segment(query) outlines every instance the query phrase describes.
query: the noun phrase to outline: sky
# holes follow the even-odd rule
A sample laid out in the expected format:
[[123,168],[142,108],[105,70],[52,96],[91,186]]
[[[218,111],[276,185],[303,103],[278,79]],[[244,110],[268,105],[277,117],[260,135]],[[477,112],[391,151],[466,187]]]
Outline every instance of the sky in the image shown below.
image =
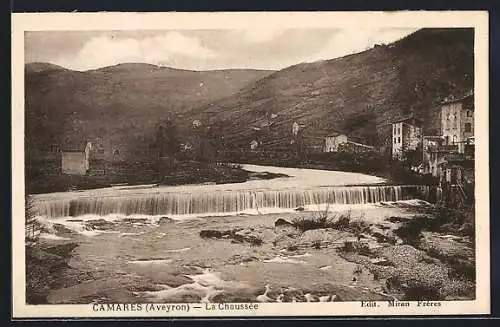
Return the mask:
[[69,69],[82,71],[115,65],[121,63],[145,63],[182,69],[197,70],[207,70],[237,68],[278,70],[299,63],[331,59],[366,50],[377,44],[386,44],[397,40],[417,30],[416,29],[400,28],[366,29],[262,29],[256,28],[240,30],[182,30],[134,31],[51,31],[25,32],[25,62],[47,62],[59,65]]

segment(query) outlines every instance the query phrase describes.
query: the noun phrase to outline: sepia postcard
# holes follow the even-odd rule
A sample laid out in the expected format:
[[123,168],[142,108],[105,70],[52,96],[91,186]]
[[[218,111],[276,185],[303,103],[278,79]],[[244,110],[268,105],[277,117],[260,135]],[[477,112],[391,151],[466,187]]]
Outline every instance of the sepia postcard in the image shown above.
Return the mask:
[[12,14],[12,194],[13,318],[356,316],[462,315],[490,313],[488,114],[488,13],[479,11],[403,12],[101,13]]

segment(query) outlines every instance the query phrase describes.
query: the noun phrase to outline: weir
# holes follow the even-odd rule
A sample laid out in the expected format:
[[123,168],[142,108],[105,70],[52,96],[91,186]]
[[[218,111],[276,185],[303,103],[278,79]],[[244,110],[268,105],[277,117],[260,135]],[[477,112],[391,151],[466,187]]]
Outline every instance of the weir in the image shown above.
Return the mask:
[[100,216],[112,214],[131,215],[178,215],[236,213],[267,208],[275,208],[292,209],[305,206],[326,204],[343,205],[399,201],[413,199],[420,199],[432,202],[434,197],[431,187],[419,185],[391,186],[350,186],[308,189],[260,190],[245,190],[179,193],[169,192],[157,192],[130,194],[125,194],[114,196],[92,196],[69,198],[34,200],[32,208],[34,215],[50,218],[73,217],[90,214]]

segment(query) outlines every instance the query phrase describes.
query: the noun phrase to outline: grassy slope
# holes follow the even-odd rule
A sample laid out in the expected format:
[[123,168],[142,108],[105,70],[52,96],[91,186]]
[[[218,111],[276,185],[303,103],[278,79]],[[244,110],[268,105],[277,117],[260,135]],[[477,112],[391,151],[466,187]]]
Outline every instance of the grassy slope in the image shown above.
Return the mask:
[[[430,134],[437,126],[438,102],[451,94],[459,94],[473,86],[473,31],[461,29],[435,29],[419,31],[389,46],[379,46],[363,52],[331,60],[296,65],[274,73],[250,85],[237,94],[206,108],[210,112],[217,112],[211,116],[214,121],[225,121],[227,126],[225,133],[232,136],[233,141],[247,145],[251,138],[259,138],[270,143],[287,143],[293,121],[298,120],[306,124],[306,136],[312,137],[324,135],[339,130],[358,137],[361,141],[374,144],[386,142],[389,134],[388,122],[414,110],[417,116],[427,120],[426,129]],[[270,133],[255,132],[249,127],[264,121],[265,112],[279,114]]]
[[109,144],[121,146],[123,151],[132,153],[144,150],[147,141],[151,136],[153,126],[168,116],[182,113],[188,109],[208,104],[219,98],[231,95],[247,84],[269,74],[271,71],[245,70],[229,70],[198,72],[165,68],[144,64],[123,64],[85,72],[80,72],[57,68],[57,66],[43,63],[33,63],[26,66],[26,88],[27,134],[31,149],[43,149],[49,144],[79,143],[101,137]]

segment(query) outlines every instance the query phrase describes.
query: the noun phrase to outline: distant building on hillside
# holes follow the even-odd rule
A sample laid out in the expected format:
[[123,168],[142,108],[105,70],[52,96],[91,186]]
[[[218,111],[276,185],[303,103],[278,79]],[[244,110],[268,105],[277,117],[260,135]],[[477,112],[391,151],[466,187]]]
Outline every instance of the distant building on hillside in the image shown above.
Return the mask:
[[256,140],[252,140],[250,143],[250,148],[251,150],[255,150],[258,146],[259,145],[257,141]]
[[339,145],[343,144],[348,142],[348,138],[346,135],[342,134],[337,134],[335,135],[326,136],[325,139],[325,145],[324,152],[335,152],[339,151]]
[[337,135],[332,135],[325,137],[324,152],[340,152],[359,153],[376,150],[373,146],[371,146],[349,140],[348,136],[344,134],[335,134]]
[[192,124],[193,128],[197,128],[201,126],[202,125],[200,120],[196,119],[192,121]]
[[421,126],[421,122],[412,117],[406,118],[395,121],[392,124],[392,157],[395,159],[402,159],[404,152],[417,149],[417,148],[421,141],[422,130]]
[[358,153],[364,153],[368,152],[375,151],[375,147],[356,142],[350,141],[348,140],[347,142],[339,144],[338,149],[339,152]]
[[456,147],[456,151],[460,153],[466,152],[466,147],[469,145],[473,145],[474,129],[474,96],[472,92],[463,97],[456,99],[451,99],[443,101],[441,107],[441,134],[443,137],[445,145]]
[[90,157],[90,152],[92,149],[92,143],[88,142],[83,150],[73,149],[66,149],[61,152],[61,168],[63,174],[74,175],[86,175],[87,171],[90,169],[90,165],[89,161]]
[[306,126],[303,124],[301,124],[296,121],[292,124],[292,135],[294,136],[296,136],[300,133],[298,132]]

